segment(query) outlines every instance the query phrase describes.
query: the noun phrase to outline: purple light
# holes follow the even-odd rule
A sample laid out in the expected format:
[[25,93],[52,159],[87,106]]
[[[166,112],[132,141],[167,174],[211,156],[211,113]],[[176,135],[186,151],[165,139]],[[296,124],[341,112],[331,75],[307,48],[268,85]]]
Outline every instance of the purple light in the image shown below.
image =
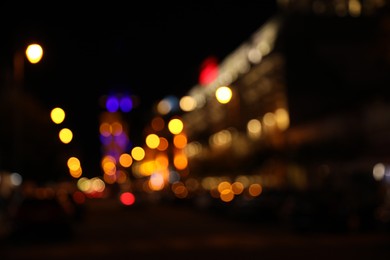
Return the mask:
[[120,101],[120,109],[124,112],[130,112],[133,106],[133,104],[131,98],[127,96],[123,97],[122,97]]
[[113,140],[112,136],[106,136],[100,135],[100,140],[102,144],[106,146],[110,144]]
[[105,155],[110,156],[111,156],[116,160],[118,160],[120,155],[120,154],[121,153],[113,148],[109,148],[111,149],[107,149],[107,152],[106,150]]
[[117,98],[115,97],[109,97],[106,102],[106,107],[109,112],[116,112],[118,110],[119,106],[119,102]]
[[115,137],[115,143],[123,150],[125,149],[128,143],[128,139],[126,134],[123,133],[121,134],[120,135]]

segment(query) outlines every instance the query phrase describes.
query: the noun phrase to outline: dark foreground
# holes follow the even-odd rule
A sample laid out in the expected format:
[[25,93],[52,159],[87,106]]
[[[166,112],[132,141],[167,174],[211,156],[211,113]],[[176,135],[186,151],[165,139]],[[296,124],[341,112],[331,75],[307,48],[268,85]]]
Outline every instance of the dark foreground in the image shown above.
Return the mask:
[[0,259],[153,259],[336,259],[390,259],[390,232],[343,232],[339,233],[313,232],[298,232],[272,225],[237,220],[186,205],[178,205],[170,203],[155,203],[142,206],[125,207],[115,200],[109,199],[97,199],[88,201],[82,214],[68,225],[58,226],[58,230],[49,230],[43,231],[38,229],[33,233],[20,234],[1,241],[0,252]]

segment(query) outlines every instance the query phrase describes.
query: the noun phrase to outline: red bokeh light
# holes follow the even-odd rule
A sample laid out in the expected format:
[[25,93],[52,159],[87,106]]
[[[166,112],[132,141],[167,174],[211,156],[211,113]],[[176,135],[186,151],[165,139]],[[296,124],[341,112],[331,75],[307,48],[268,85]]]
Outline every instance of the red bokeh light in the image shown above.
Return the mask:
[[207,57],[202,63],[200,69],[199,80],[199,84],[204,85],[210,84],[212,82],[217,78],[218,74],[218,63],[216,58],[214,57]]
[[133,204],[134,204],[135,200],[135,196],[130,192],[125,192],[120,195],[120,199],[121,203],[127,206],[129,206]]

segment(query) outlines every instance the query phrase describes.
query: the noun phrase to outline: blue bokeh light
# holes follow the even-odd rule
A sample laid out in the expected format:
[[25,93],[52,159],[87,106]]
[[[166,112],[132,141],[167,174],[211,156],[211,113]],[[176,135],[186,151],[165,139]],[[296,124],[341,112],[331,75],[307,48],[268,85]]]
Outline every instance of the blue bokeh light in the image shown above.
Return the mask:
[[117,97],[116,97],[110,96],[112,97],[108,97],[106,101],[106,109],[110,112],[116,112],[119,108],[119,102]]
[[125,112],[129,112],[131,111],[133,107],[133,103],[131,98],[129,96],[125,96],[121,98],[119,104],[121,111],[127,113]]
[[179,101],[177,97],[173,95],[169,95],[165,97],[164,100],[169,104],[171,108],[171,112],[178,112],[179,110]]

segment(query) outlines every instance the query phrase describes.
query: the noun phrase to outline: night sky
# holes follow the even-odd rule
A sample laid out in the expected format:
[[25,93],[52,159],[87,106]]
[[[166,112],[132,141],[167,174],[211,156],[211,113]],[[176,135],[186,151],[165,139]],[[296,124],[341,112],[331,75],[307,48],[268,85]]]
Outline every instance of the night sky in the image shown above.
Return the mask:
[[[61,102],[75,99],[73,94],[66,94],[64,90],[59,93],[58,89],[78,90],[79,94],[103,94],[112,89],[125,89],[141,96],[143,102],[149,104],[168,94],[183,94],[196,83],[201,62],[209,56],[216,56],[220,61],[251,36],[277,9],[276,1],[263,0],[261,1],[213,1],[164,4],[116,4],[85,6],[59,6],[55,9],[42,10],[37,13],[26,13],[29,7],[25,7],[22,15],[10,16],[12,23],[2,25],[7,33],[7,47],[12,50],[31,41],[37,41],[42,44],[45,52],[44,58],[37,68],[32,69],[34,74],[26,74],[27,79],[33,78],[41,84],[33,84],[31,91],[40,99],[49,105],[56,101]],[[13,8],[10,13],[16,13],[17,7]],[[77,98],[74,103],[78,106]]]
[[56,106],[62,107],[67,114],[66,125],[74,131],[74,140],[86,154],[99,155],[98,123],[99,115],[104,109],[101,105],[101,96],[117,92],[126,93],[138,97],[139,104],[132,111],[136,129],[133,131],[140,133],[151,112],[153,104],[167,95],[182,96],[197,83],[201,62],[211,55],[220,61],[245,41],[269,18],[279,10],[276,1],[267,0],[259,1],[192,1],[165,3],[139,3],[134,1],[117,3],[112,1],[90,5],[54,3],[50,5],[29,2],[25,4],[1,2],[0,6],[1,14],[1,26],[3,34],[1,45],[2,67],[12,67],[12,54],[32,41],[40,42],[44,50],[43,60],[35,65],[25,64],[23,90],[30,95],[45,109],[49,111]]

